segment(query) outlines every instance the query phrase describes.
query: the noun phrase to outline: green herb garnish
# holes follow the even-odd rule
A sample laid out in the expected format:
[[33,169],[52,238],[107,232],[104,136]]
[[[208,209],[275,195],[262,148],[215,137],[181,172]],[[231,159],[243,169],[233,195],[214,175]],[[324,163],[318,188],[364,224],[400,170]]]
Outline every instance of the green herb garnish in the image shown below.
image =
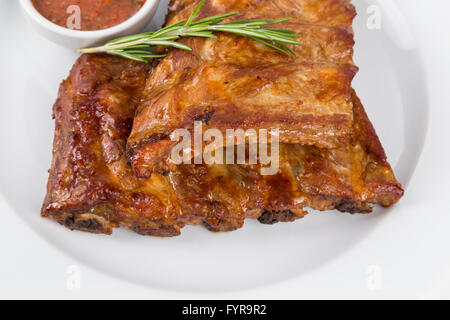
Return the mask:
[[234,12],[195,20],[201,8],[204,4],[206,0],[201,0],[189,18],[185,19],[154,32],[150,32],[134,35],[122,37],[108,42],[103,46],[92,48],[80,49],[79,52],[84,53],[98,53],[103,52],[142,62],[147,62],[151,59],[164,57],[166,55],[157,54],[155,50],[155,46],[171,47],[191,51],[190,47],[176,41],[183,37],[202,37],[216,39],[214,32],[224,32],[250,38],[283,53],[295,55],[295,52],[287,45],[299,45],[302,43],[294,39],[299,37],[293,30],[262,28],[264,26],[272,25],[290,20],[290,18],[284,18],[273,20],[250,20],[234,21],[226,23],[221,23],[225,18],[237,15],[239,12]]

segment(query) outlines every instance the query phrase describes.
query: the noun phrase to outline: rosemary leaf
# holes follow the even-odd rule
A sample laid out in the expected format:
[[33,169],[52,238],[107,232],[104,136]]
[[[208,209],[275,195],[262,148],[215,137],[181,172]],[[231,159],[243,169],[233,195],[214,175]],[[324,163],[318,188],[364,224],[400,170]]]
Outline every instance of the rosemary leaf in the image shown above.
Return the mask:
[[184,19],[161,29],[155,32],[149,32],[117,38],[108,42],[103,46],[92,48],[80,49],[79,52],[86,53],[94,53],[103,52],[142,62],[148,62],[150,59],[161,58],[166,55],[156,54],[155,46],[170,47],[177,48],[183,50],[191,51],[192,49],[186,45],[176,41],[183,37],[198,37],[216,39],[215,32],[223,32],[249,38],[285,54],[290,54],[295,55],[295,53],[289,45],[299,45],[302,43],[295,39],[300,37],[293,31],[288,29],[266,28],[268,26],[285,22],[290,20],[290,18],[283,18],[272,20],[259,19],[249,20],[239,20],[222,23],[224,19],[237,15],[238,11],[204,18],[195,20],[206,0],[201,0],[188,19]]

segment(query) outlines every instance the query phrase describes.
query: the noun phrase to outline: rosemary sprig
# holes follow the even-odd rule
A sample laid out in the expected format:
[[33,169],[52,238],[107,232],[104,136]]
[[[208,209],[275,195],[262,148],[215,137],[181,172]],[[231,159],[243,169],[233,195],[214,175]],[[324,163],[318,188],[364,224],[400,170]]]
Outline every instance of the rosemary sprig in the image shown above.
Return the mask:
[[190,47],[176,41],[183,37],[202,37],[216,39],[214,32],[224,32],[250,38],[283,53],[295,55],[295,52],[287,45],[298,45],[302,43],[294,39],[300,37],[291,30],[267,28],[267,26],[283,22],[290,20],[290,18],[284,18],[273,20],[245,20],[222,23],[225,18],[235,16],[239,12],[234,12],[195,20],[201,8],[204,4],[206,0],[202,0],[196,7],[190,17],[156,31],[122,37],[108,42],[104,45],[99,47],[82,49],[77,50],[82,53],[98,53],[103,52],[142,62],[147,62],[151,59],[164,57],[165,55],[156,53],[155,46],[171,47],[191,51]]

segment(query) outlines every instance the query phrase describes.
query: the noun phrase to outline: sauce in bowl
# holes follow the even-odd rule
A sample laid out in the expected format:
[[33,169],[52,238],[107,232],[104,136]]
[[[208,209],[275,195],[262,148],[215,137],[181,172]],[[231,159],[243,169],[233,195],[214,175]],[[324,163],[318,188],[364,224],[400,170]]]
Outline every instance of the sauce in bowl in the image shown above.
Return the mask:
[[106,29],[117,25],[125,21],[137,13],[142,7],[146,0],[56,0],[30,0],[38,12],[47,19],[60,26],[71,29],[90,31]]

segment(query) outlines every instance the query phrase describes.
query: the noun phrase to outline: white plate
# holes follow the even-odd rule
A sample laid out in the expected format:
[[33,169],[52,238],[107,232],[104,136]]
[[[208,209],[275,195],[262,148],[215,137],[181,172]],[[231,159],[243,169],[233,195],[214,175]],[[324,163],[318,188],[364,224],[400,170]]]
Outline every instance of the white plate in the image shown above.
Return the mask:
[[[48,220],[41,219],[39,213],[44,194],[51,154],[53,124],[50,115],[60,81],[66,77],[77,55],[72,51],[58,47],[44,40],[31,31],[19,16],[18,7],[13,1],[1,1],[0,6],[0,21],[16,22],[13,29],[0,28],[0,37],[10,50],[0,49],[1,73],[0,150],[7,155],[0,157],[0,191],[13,209],[33,230],[63,252],[99,271],[145,286],[184,292],[219,292],[258,287],[307,275],[309,271],[326,266],[364,240],[396,211],[396,207],[389,210],[379,209],[372,215],[351,215],[336,213],[312,213],[304,219],[295,223],[266,226],[249,221],[242,230],[225,234],[212,234],[199,227],[186,227],[181,237],[170,239],[142,237],[128,231],[118,230],[110,237],[69,231]],[[427,86],[416,40],[399,7],[392,1],[355,1],[359,14],[355,22],[356,43],[355,60],[360,69],[354,85],[377,131],[400,181],[407,187],[414,173],[426,137],[428,112]],[[381,9],[382,27],[379,31],[367,28],[367,9],[372,3]],[[154,26],[162,23],[164,11],[160,6]]]

